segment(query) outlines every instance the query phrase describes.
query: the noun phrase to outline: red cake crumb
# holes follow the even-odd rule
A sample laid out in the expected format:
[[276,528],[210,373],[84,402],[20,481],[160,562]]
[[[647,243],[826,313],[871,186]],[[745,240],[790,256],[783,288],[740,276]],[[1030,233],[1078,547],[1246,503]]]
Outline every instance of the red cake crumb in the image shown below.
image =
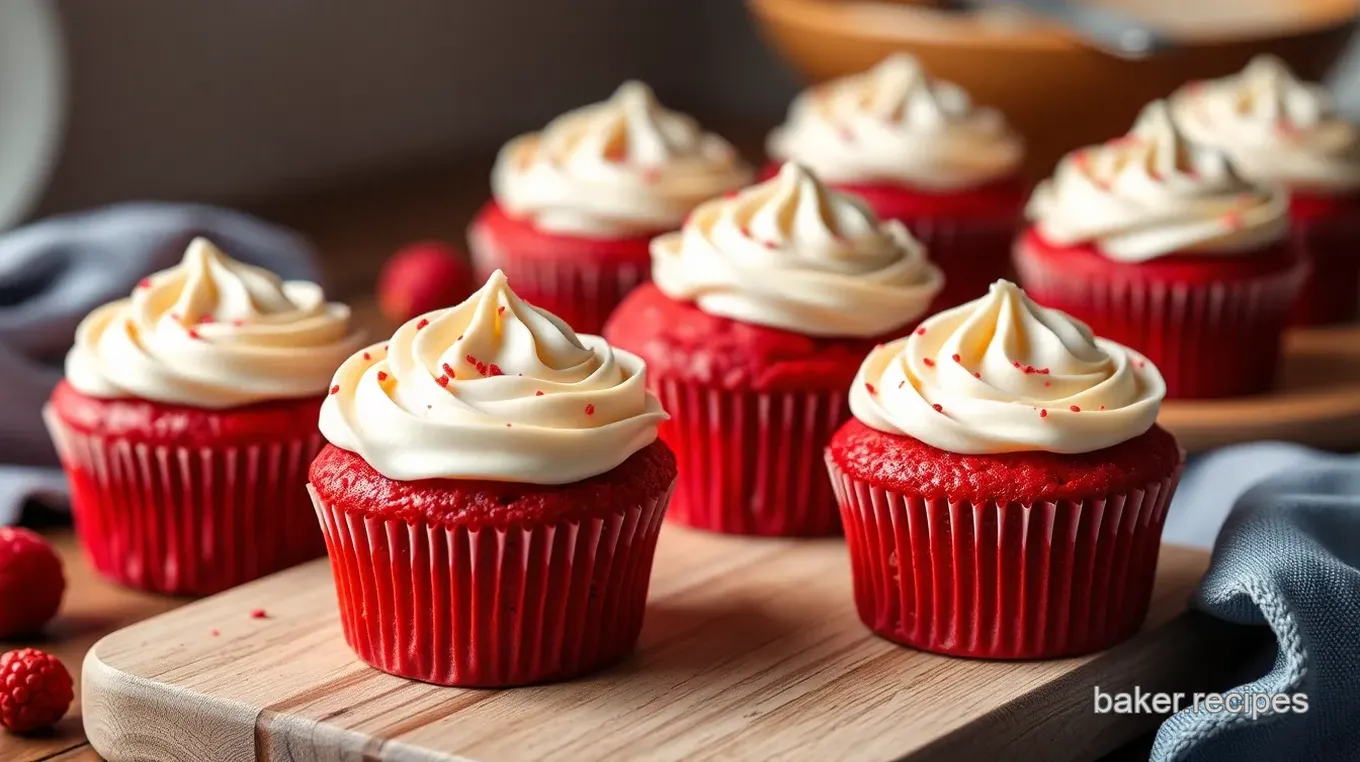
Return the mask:
[[647,362],[650,379],[666,377],[727,389],[749,389],[764,391],[844,389],[850,385],[862,361],[875,346],[913,331],[915,319],[883,336],[860,338],[820,338],[710,315],[693,304],[669,299],[654,284],[644,284],[633,291],[619,306],[603,331],[606,339],[616,347],[638,354]]
[[840,468],[859,480],[867,481],[890,491],[926,497],[1006,502],[1017,501],[1079,499],[1132,489],[1161,479],[1174,472],[1181,460],[1181,451],[1172,435],[1156,426],[1136,438],[1102,450],[1077,454],[1058,454],[1046,452],[1024,452],[987,455],[964,455],[941,450],[913,438],[880,432],[853,418],[835,434],[828,449]]
[[323,501],[363,515],[407,519],[474,528],[489,525],[501,526],[519,521],[547,521],[596,517],[599,506],[633,505],[664,493],[676,476],[676,460],[668,447],[658,439],[604,474],[565,485],[539,485],[499,481],[434,479],[402,482],[388,479],[372,469],[360,455],[328,445],[310,466],[309,481]]
[[325,392],[312,397],[267,402],[219,411],[133,399],[103,399],[86,396],[63,380],[54,391],[51,402],[54,410],[66,424],[84,433],[108,437],[128,437],[158,444],[178,446],[209,445],[217,447],[243,440],[253,441],[270,432],[314,431]]

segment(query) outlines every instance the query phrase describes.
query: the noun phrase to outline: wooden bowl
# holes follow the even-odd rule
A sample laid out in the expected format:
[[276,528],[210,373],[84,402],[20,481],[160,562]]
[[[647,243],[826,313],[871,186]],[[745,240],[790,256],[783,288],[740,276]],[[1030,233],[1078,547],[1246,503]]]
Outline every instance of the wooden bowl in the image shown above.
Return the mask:
[[1233,73],[1257,53],[1273,53],[1288,62],[1305,78],[1320,79],[1344,49],[1360,11],[1354,0],[1135,0],[1106,2],[1173,39],[1175,48],[1138,60],[1121,59],[1087,46],[1062,27],[1046,20],[994,11],[951,12],[929,7],[923,0],[747,0],[756,20],[773,47],[809,80],[818,81],[867,69],[894,51],[911,52],[934,75],[966,87],[977,102],[999,107],[1029,142],[1027,172],[1033,180],[1046,174],[1065,151],[1125,133],[1140,107],[1188,81]]

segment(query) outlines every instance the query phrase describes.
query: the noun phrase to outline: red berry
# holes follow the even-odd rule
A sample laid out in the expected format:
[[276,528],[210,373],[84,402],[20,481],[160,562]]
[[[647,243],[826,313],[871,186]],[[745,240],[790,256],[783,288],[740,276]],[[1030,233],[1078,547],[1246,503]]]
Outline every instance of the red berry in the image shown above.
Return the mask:
[[418,315],[455,305],[467,297],[473,289],[472,274],[464,256],[453,247],[440,241],[424,241],[409,245],[395,253],[384,266],[378,280],[377,291],[381,311],[393,323],[403,323]]
[[0,725],[14,732],[26,733],[53,725],[66,713],[73,699],[73,683],[71,675],[61,661],[54,656],[35,649],[27,648],[0,654]]
[[17,634],[37,632],[57,613],[65,588],[61,560],[43,538],[32,531],[10,527],[0,527],[0,640]]

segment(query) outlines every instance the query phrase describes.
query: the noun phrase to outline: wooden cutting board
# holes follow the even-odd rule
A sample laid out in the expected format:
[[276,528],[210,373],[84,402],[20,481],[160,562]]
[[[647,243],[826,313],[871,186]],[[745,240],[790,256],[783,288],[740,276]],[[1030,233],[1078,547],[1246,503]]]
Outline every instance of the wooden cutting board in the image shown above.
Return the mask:
[[1042,662],[1001,663],[953,659],[905,649],[868,634],[853,613],[847,554],[841,541],[758,540],[708,535],[668,525],[661,535],[646,623],[637,652],[628,662],[596,676],[559,684],[499,691],[444,688],[391,677],[356,661],[342,640],[328,563],[323,559],[156,617],[107,636],[91,649],[84,664],[85,726],[92,745],[108,760],[415,760],[516,762],[523,760],[973,760],[1091,760],[1156,727],[1159,717],[1093,714],[1093,690],[1211,691],[1266,641],[1184,609],[1186,600],[1207,564],[1207,553],[1165,546],[1149,624],[1133,641],[1092,657]]

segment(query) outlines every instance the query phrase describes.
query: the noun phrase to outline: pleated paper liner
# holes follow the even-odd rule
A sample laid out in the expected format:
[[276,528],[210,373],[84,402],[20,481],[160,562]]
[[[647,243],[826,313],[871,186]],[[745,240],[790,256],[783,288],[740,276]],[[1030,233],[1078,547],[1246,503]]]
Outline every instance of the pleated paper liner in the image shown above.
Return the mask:
[[650,260],[634,263],[612,262],[605,266],[589,255],[577,258],[513,251],[495,242],[492,236],[475,224],[469,231],[470,253],[477,279],[484,281],[498,268],[505,272],[517,294],[526,301],[559,317],[578,333],[599,334],[610,314],[628,293],[650,278]]
[[1002,504],[928,499],[891,492],[845,474],[828,454],[826,461],[840,502],[851,559],[855,601],[861,619],[875,634],[921,650],[966,657],[1001,659],[1052,658],[1084,654],[1107,648],[1135,634],[1145,618],[1151,598],[1163,522],[1180,473],[1137,490],[1090,500]]
[[691,527],[724,533],[775,536],[822,536],[840,534],[840,518],[834,494],[821,468],[822,453],[835,431],[850,417],[846,391],[766,392],[715,389],[653,374],[650,384],[671,418],[660,426],[660,436],[676,454],[679,476],[669,519]]
[[1324,325],[1354,321],[1360,311],[1360,233],[1360,208],[1349,214],[1340,214],[1324,219],[1293,221],[1293,238],[1302,255],[1311,264],[1311,270],[1301,289],[1290,316],[1293,325]]
[[89,435],[69,426],[49,407],[43,413],[69,480],[77,536],[93,567],[106,577],[132,588],[175,595],[208,595],[321,556],[326,548],[315,523],[305,488],[308,466],[323,444],[318,432],[221,447],[176,447]]
[[944,288],[931,305],[931,312],[938,312],[976,299],[986,294],[990,285],[1000,278],[1010,279],[1015,276],[1010,252],[1018,228],[1015,220],[916,217],[902,220],[909,230],[925,247],[929,257],[945,274]]
[[601,519],[474,529],[441,526],[372,517],[328,504],[308,485],[329,549],[345,640],[362,660],[384,672],[436,684],[466,687],[503,687],[566,679],[599,669],[623,658],[633,649],[640,632],[658,534],[671,491],[639,505],[621,506]]
[[1284,328],[1295,297],[1308,269],[1301,260],[1293,267],[1246,279],[1198,282],[1093,277],[1051,264],[1023,241],[1017,248],[1016,264],[1026,293],[1042,305],[1062,310],[1088,324],[1095,335],[1123,344],[1143,353],[1159,369],[1166,382],[1168,398],[1216,398],[1242,396],[1267,391],[1273,386],[1280,360]]

